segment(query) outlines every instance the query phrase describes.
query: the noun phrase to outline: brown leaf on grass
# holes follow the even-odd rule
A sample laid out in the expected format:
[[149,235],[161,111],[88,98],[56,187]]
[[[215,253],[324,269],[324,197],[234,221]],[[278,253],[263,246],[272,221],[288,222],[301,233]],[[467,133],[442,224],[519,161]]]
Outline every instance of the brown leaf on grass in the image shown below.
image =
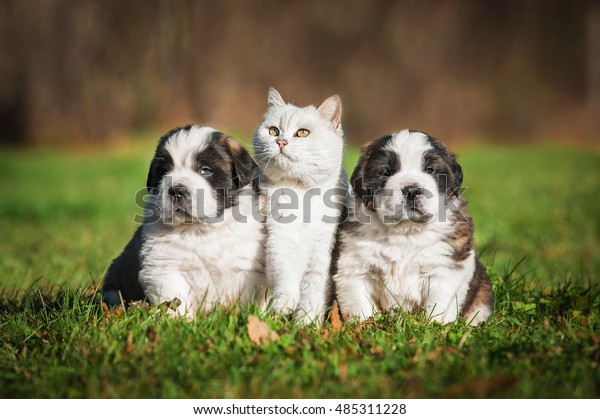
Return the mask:
[[43,330],[42,329],[42,334],[36,331],[33,331],[33,335],[37,337],[39,339],[45,344],[47,344],[50,342],[44,337],[47,336],[47,331]]
[[248,333],[250,340],[254,343],[259,345],[263,344],[267,344],[272,341],[276,341],[279,339],[279,335],[274,331],[264,322],[260,320],[254,315],[249,315],[247,323]]
[[158,305],[159,308],[166,310],[171,310],[176,311],[178,307],[182,304],[181,299],[177,298],[172,299],[174,300],[166,301]]
[[427,352],[426,356],[426,360],[431,361],[436,361],[439,357],[439,352],[430,351],[432,352]]
[[517,381],[516,377],[503,375],[496,376],[486,379],[475,379],[467,380],[463,383],[454,384],[447,387],[444,393],[444,397],[463,397],[467,396],[472,397],[487,397],[496,395],[500,392],[505,391],[512,387]]
[[117,306],[110,312],[113,312],[115,316],[120,317],[124,316],[125,314],[125,309],[123,305],[121,304]]
[[331,309],[330,318],[332,329],[333,332],[335,332],[343,330],[343,325],[341,320],[340,313],[337,301],[334,300],[333,304]]
[[126,344],[125,351],[128,353],[132,353],[134,350],[134,344],[133,340],[134,338],[133,331],[130,331],[128,335],[127,342],[127,346]]
[[442,347],[441,350],[443,353],[448,354],[456,354],[460,352],[460,350],[454,347],[453,347],[447,346],[449,347]]
[[348,373],[348,369],[346,363],[340,363],[339,368],[339,380],[342,381],[346,381]]
[[125,314],[125,310],[122,304],[113,307],[109,307],[105,302],[101,302],[101,306],[104,313],[104,318],[106,319],[110,319],[116,316],[116,317],[120,317],[124,315]]
[[157,334],[155,329],[151,326],[148,326],[147,330],[146,331],[146,336],[149,342],[152,343],[156,342],[157,338]]
[[384,351],[385,352],[383,347],[379,345],[378,345],[371,347],[371,353],[377,357],[381,357],[384,355]]
[[147,311],[150,309],[150,305],[147,301],[141,300],[137,300],[139,301],[133,301],[129,302],[128,307],[136,309],[142,309]]
[[415,363],[419,362],[420,359],[423,354],[424,351],[423,350],[421,347],[418,347],[412,359],[412,362]]

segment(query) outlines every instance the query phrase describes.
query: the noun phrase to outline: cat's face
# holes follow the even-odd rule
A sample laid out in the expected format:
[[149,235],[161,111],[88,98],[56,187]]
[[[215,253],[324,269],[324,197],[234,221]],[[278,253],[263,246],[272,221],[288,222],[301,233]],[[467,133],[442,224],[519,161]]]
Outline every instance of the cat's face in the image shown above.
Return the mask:
[[261,171],[272,181],[277,183],[288,182],[310,185],[322,182],[324,178],[339,175],[342,160],[343,144],[341,122],[341,103],[338,96],[333,96],[324,101],[319,107],[309,106],[300,108],[284,102],[277,90],[271,88],[268,97],[268,108],[263,121],[257,129],[253,142],[256,161]]

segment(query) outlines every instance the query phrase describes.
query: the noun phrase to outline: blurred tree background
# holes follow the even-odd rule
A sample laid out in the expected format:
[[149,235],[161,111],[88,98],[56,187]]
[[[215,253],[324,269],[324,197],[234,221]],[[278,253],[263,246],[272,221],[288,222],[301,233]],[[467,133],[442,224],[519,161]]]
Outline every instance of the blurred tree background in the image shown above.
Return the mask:
[[104,144],[137,131],[161,129],[191,122],[210,125],[239,135],[250,136],[264,112],[268,86],[276,86],[286,99],[301,104],[316,103],[337,92],[344,102],[344,121],[349,141],[360,143],[391,131],[407,127],[424,130],[452,143],[477,138],[521,142],[544,139],[567,140],[583,144],[598,144],[600,105],[600,5],[598,1],[518,0],[493,1],[275,0],[200,1],[184,0],[0,0],[0,142],[12,144]]

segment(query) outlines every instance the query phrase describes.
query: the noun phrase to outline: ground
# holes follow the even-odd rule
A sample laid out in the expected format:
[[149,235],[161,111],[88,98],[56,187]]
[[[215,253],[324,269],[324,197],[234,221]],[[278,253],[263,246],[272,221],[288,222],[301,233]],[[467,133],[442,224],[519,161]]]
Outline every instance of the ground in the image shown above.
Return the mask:
[[[40,150],[0,150],[0,230],[3,236],[0,245],[0,397],[292,397],[347,398],[472,397],[600,398],[600,253],[600,152],[563,146],[511,147],[489,146],[458,150],[465,175],[464,184],[475,224],[475,244],[496,291],[495,315],[483,326],[471,327],[462,322],[446,325],[430,323],[424,315],[387,312],[364,324],[352,323],[340,327],[300,328],[289,320],[273,314],[262,315],[253,307],[237,306],[203,315],[193,322],[168,318],[162,308],[141,306],[122,311],[106,310],[100,305],[97,292],[105,267],[121,250],[135,229],[134,216],[141,213],[139,205],[155,140],[147,138],[133,148],[89,153]],[[248,335],[248,317],[258,315],[280,336],[276,342],[255,344]],[[352,170],[358,153],[349,146],[345,165]]]

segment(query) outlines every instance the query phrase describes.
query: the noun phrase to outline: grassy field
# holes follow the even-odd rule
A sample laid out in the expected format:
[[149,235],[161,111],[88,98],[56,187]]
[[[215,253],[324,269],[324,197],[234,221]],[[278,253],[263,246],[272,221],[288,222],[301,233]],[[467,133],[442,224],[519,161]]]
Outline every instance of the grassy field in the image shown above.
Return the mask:
[[[423,316],[388,312],[365,324],[345,324],[343,330],[299,328],[277,315],[260,316],[281,336],[277,342],[258,346],[249,339],[246,326],[249,313],[259,315],[252,306],[213,311],[191,323],[166,317],[159,307],[133,307],[124,312],[102,310],[95,291],[110,260],[118,254],[136,227],[132,218],[141,212],[135,201],[136,192],[144,187],[148,163],[155,143],[151,138],[140,149],[84,154],[56,152],[0,150],[0,234],[0,397],[370,397],[374,398],[435,397],[600,397],[600,193],[600,152],[556,146],[532,148],[475,148],[460,153],[470,207],[476,226],[476,246],[492,278],[497,296],[494,317],[485,325],[473,329],[461,322],[448,325],[428,324]],[[358,156],[350,149],[346,164],[351,170]]]

